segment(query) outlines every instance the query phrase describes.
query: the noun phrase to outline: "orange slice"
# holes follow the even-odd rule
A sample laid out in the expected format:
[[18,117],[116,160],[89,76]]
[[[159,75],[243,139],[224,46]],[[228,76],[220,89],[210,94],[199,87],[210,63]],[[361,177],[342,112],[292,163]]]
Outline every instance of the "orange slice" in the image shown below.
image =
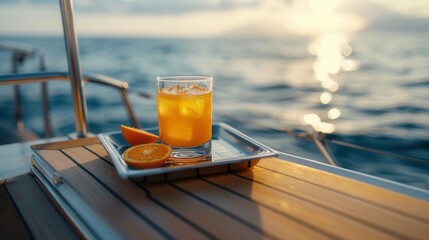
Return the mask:
[[135,128],[122,125],[120,127],[122,134],[127,142],[131,145],[133,146],[148,143],[153,143],[157,141],[159,137],[159,136],[156,135],[140,129]]
[[143,144],[135,146],[129,148],[123,153],[123,157],[126,163],[130,166],[137,168],[152,168],[159,167],[165,164],[165,163],[169,158],[172,153],[172,148],[167,145],[156,143],[151,143],[147,144]]

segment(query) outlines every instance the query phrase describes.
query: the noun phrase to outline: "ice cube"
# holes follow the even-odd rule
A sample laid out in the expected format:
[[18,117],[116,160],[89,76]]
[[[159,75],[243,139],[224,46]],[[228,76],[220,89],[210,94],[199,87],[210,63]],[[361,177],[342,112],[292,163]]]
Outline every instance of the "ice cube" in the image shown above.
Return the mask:
[[194,84],[192,84],[189,89],[190,89],[190,94],[196,95],[197,94],[201,94],[207,92],[207,89],[204,88],[198,85]]
[[191,99],[187,98],[189,99],[182,99],[180,103],[180,109],[179,111],[182,116],[202,117],[204,113],[204,100],[202,99],[197,99],[193,98]]
[[169,94],[169,89],[165,88],[162,88],[161,91],[162,93]]
[[193,88],[189,90],[189,94],[194,95],[195,95],[203,93],[199,90],[195,88]]
[[179,89],[183,89],[188,88],[188,87],[186,83],[182,83],[179,85]]
[[180,90],[178,85],[173,85],[175,86],[172,86],[168,89],[169,93],[170,94],[171,94],[175,95],[180,94]]
[[190,94],[190,89],[186,87],[181,89],[181,94]]

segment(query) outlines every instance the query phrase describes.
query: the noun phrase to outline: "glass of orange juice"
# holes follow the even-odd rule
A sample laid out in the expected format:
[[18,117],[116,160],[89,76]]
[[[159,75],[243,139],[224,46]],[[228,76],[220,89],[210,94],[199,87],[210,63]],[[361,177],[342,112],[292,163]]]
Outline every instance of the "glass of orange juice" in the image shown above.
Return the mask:
[[213,77],[203,76],[169,76],[167,77],[157,77],[157,101],[159,129],[159,135],[162,143],[169,145],[173,148],[172,159],[187,160],[197,160],[210,159],[211,155],[212,123],[212,95]]

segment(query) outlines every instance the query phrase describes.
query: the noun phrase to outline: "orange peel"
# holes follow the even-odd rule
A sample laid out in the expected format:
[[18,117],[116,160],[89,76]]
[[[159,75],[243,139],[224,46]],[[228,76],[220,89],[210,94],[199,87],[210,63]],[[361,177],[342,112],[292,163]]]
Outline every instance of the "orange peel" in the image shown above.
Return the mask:
[[133,146],[139,145],[141,144],[152,143],[156,142],[159,138],[160,137],[156,135],[143,130],[123,125],[121,125],[120,128],[121,131],[123,136],[128,143]]
[[136,168],[153,168],[160,167],[165,164],[165,163],[169,158],[172,153],[172,148],[168,145],[157,143],[150,143],[148,144],[143,144],[131,147],[124,151],[123,156],[124,161],[130,166]]

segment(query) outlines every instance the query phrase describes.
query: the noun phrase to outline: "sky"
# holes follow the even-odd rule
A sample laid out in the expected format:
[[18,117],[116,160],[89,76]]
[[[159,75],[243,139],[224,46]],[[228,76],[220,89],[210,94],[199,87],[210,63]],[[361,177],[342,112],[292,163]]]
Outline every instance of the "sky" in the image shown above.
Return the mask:
[[[293,35],[300,36],[316,35],[322,32],[333,31],[347,32],[372,31],[429,31],[429,1],[424,0],[270,0],[74,0],[78,34],[90,36],[139,36],[172,37],[285,37]],[[0,35],[62,35],[62,28],[58,0],[0,0]]]

